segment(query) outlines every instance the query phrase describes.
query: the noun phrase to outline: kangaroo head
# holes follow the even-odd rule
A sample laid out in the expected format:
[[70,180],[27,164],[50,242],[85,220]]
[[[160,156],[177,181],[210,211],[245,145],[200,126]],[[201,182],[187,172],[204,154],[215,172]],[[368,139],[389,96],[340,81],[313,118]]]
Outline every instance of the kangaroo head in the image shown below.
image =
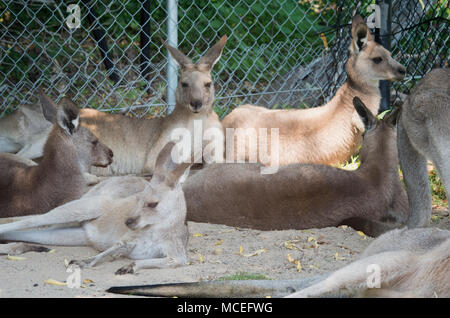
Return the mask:
[[399,107],[395,108],[392,112],[387,115],[381,120],[377,119],[366,106],[357,95],[353,100],[353,104],[359,116],[364,124],[365,128],[363,136],[363,146],[361,152],[361,161],[363,161],[367,158],[372,158],[369,160],[379,161],[370,157],[377,156],[383,156],[384,152],[388,151],[390,156],[389,159],[383,158],[383,165],[388,160],[392,160],[389,162],[397,162],[397,150],[395,134],[395,127],[400,111]]
[[151,180],[143,192],[139,193],[137,207],[133,214],[126,220],[126,224],[131,230],[142,229],[152,225],[163,219],[176,218],[180,218],[184,219],[186,214],[186,205],[183,191],[180,182],[183,176],[188,170],[192,163],[177,163],[172,159],[177,157],[175,143],[169,142],[160,152],[156,160],[155,171]]
[[378,80],[399,80],[403,79],[406,73],[405,67],[391,57],[391,53],[375,41],[368,27],[360,15],[356,15],[352,21],[352,39],[350,47],[350,56],[347,67],[349,77],[353,77],[353,81],[357,83],[363,83],[370,86],[374,86],[378,87]]
[[181,72],[176,92],[176,103],[188,108],[193,113],[207,112],[211,111],[215,96],[214,86],[211,75],[211,70],[220,58],[223,49],[227,41],[227,37],[225,34],[214,46],[210,48],[206,54],[195,64],[179,50],[165,43],[164,44],[180,68]]
[[38,92],[44,116],[47,120],[54,124],[51,134],[61,134],[67,142],[73,143],[75,148],[80,165],[87,170],[92,165],[101,167],[105,167],[112,163],[113,152],[107,146],[100,142],[96,136],[88,129],[80,125],[79,110],[77,106],[68,98],[63,98],[60,103],[60,107],[57,107],[51,99],[42,92]]

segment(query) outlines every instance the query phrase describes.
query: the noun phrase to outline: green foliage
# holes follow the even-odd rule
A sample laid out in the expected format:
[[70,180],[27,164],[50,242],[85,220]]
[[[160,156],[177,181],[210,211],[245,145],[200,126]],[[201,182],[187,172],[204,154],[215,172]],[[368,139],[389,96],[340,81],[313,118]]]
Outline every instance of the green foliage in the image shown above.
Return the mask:
[[[324,45],[318,34],[326,23],[335,23],[331,8],[321,8],[318,14],[311,9],[311,3],[292,0],[279,1],[263,0],[258,1],[248,0],[179,0],[179,18],[178,22],[180,49],[193,55],[192,48],[200,56],[220,35],[227,34],[229,38],[225,54],[231,57],[226,63],[223,58],[218,68],[226,68],[225,77],[229,74],[239,79],[245,78],[250,81],[267,80],[276,72],[286,72],[301,59],[307,64],[313,57],[314,47]],[[30,48],[26,53],[14,46],[9,49],[0,66],[1,71],[8,74],[8,78],[13,81],[21,81],[28,73],[30,64],[38,65],[44,48],[48,58],[58,60],[70,57],[75,53],[65,43],[67,30],[64,26],[66,3],[44,6],[33,4],[26,10],[17,3],[13,2],[6,5],[0,4],[0,22],[13,34],[28,33],[21,41],[30,41],[28,32],[35,35],[35,43],[23,43]],[[121,63],[125,50],[139,51],[141,1],[131,0],[110,1],[96,0],[93,10],[99,19],[100,26],[106,31],[109,48]],[[151,2],[150,41],[151,58],[154,63],[165,59],[165,53],[160,42],[160,37],[165,39],[167,13],[165,9],[165,1]],[[83,49],[100,56],[91,35],[85,32],[91,27],[87,19],[87,9],[82,1],[74,1],[81,6],[82,28],[73,33],[80,42],[87,36],[91,40],[83,42]],[[41,71],[50,75],[48,69],[43,65]],[[36,32],[45,26],[45,32]],[[52,33],[60,35],[56,36],[48,37]],[[30,12],[34,15],[30,20]]]
[[448,203],[446,195],[445,189],[439,176],[437,175],[436,170],[432,169],[429,173],[429,178],[432,197],[433,205],[442,206],[448,206]]

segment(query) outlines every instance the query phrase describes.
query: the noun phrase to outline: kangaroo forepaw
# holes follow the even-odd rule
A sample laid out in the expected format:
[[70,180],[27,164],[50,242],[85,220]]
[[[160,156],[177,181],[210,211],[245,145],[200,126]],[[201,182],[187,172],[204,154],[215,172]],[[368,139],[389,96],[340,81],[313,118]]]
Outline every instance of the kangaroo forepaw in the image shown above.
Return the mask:
[[132,263],[119,269],[115,272],[115,275],[134,274],[135,272],[134,267],[135,269],[135,263]]

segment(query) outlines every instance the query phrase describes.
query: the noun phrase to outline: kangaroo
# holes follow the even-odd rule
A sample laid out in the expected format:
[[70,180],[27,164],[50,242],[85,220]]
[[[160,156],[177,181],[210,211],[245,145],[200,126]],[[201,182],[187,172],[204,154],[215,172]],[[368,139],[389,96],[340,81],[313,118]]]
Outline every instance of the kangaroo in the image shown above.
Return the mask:
[[[349,296],[372,297],[439,297],[446,298],[450,297],[450,239],[450,231],[432,228],[404,229],[393,230],[382,235],[373,241],[362,254],[358,260],[332,273],[304,279],[287,280],[251,281],[220,281],[134,286],[111,287],[108,292],[146,296],[161,297],[243,297],[264,297],[268,295],[275,297],[316,297],[321,296],[334,297]],[[379,268],[380,278],[379,285],[368,285],[368,281],[372,284],[371,276],[375,267]]]
[[85,191],[86,182],[84,178],[84,173],[90,165],[107,166],[112,162],[113,152],[104,145],[86,128],[80,126],[78,109],[75,105],[68,103],[57,111],[54,103],[43,93],[39,92],[45,118],[53,123],[53,127],[44,146],[43,157],[38,166],[28,160],[13,154],[0,154],[0,217],[20,216],[44,213],[66,202],[80,198]]
[[[358,261],[354,262],[335,272],[325,279],[309,287],[292,294],[288,297],[308,297],[319,296],[327,293],[344,289],[356,290],[360,296],[371,297],[441,297],[446,298],[450,297],[450,278],[448,274],[450,270],[450,231],[428,228],[430,229],[396,229],[381,236],[369,245]],[[368,273],[368,268],[374,264],[380,268],[380,286],[372,288],[367,287]]]
[[[62,205],[45,214],[31,217],[16,222],[0,225],[0,240],[30,242],[41,244],[77,246],[90,246],[102,252],[93,258],[80,261],[73,261],[72,264],[89,267],[95,265],[108,255],[123,256],[136,260],[131,264],[118,270],[117,274],[133,273],[141,268],[162,268],[182,265],[187,263],[186,247],[188,240],[188,229],[185,221],[186,205],[183,192],[179,181],[192,163],[176,163],[171,159],[172,150],[175,144],[171,142],[164,147],[156,159],[155,172],[150,182],[135,176],[112,177],[96,185],[81,198]],[[0,245],[0,253],[8,254],[36,250],[36,246],[28,246],[24,244],[11,243]],[[33,230],[33,228],[49,225],[62,225],[75,222],[82,223],[77,227],[72,227],[41,230]]]
[[228,37],[224,35],[196,64],[178,50],[165,43],[163,43],[182,70],[176,90],[176,106],[173,112],[166,117],[155,118],[150,120],[131,118],[116,114],[107,114],[91,109],[83,109],[80,116],[84,125],[94,132],[100,140],[113,150],[115,157],[113,164],[106,169],[92,168],[91,172],[96,175],[115,175],[135,173],[151,174],[153,172],[155,160],[159,152],[165,144],[173,139],[171,135],[176,128],[186,128],[194,135],[195,123],[202,125],[204,130],[211,128],[217,128],[221,140],[217,149],[223,156],[224,139],[222,125],[212,107],[215,97],[214,86],[211,75],[211,71],[220,57]]
[[408,227],[422,227],[430,224],[432,207],[427,168],[427,158],[434,163],[446,190],[447,198],[450,197],[450,91],[450,69],[434,69],[420,80],[412,92],[407,98],[402,108],[398,126],[398,148],[400,165],[402,169],[407,190],[411,216],[408,222]]
[[235,163],[211,164],[189,177],[183,185],[187,203],[187,217],[188,221],[215,223],[264,230],[298,229],[319,228],[346,224],[362,230],[372,236],[376,236],[395,226],[406,222],[409,214],[406,194],[400,182],[398,171],[397,151],[394,126],[398,109],[382,120],[378,120],[359,98],[355,97],[353,102],[357,112],[361,117],[366,129],[361,155],[361,165],[356,171],[349,171],[325,165],[299,163],[280,167],[276,174],[260,174],[260,164]]
[[[331,165],[341,163],[349,158],[359,147],[364,126],[359,118],[352,105],[352,100],[356,95],[366,104],[373,115],[378,113],[380,101],[379,80],[402,80],[406,73],[405,68],[391,57],[391,53],[375,41],[368,28],[361,16],[357,15],[352,19],[352,39],[349,50],[350,54],[347,63],[347,80],[328,103],[320,107],[305,109],[277,110],[270,110],[260,106],[244,105],[235,109],[221,121],[227,135],[226,148],[227,156],[235,156],[234,160],[250,162],[257,161],[262,164],[270,166],[286,165],[293,163],[314,163]],[[263,145],[268,153],[272,143],[279,143],[276,151],[266,158],[261,155]],[[278,129],[279,140],[271,140],[271,129]],[[239,142],[250,140],[244,146],[245,153],[239,150]],[[261,128],[267,129],[267,135],[262,135]],[[229,127],[233,133],[229,139]]]
[[52,125],[43,115],[41,107],[37,105],[22,105],[13,113],[3,118],[0,118],[0,152],[7,153],[16,153],[18,156],[29,159],[35,159],[41,157],[43,152],[43,148],[52,127]]

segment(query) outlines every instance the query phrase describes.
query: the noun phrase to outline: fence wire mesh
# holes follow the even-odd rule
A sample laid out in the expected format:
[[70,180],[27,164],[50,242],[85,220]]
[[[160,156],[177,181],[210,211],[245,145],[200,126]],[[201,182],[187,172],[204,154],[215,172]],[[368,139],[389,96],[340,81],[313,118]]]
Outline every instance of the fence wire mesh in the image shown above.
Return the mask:
[[[46,0],[13,0],[0,2],[0,116],[7,114],[22,104],[34,103],[36,89],[41,86],[57,101],[66,95],[82,107],[90,107],[104,111],[121,112],[137,116],[158,116],[166,114],[166,76],[167,54],[159,39],[167,39],[167,1],[103,0],[60,1]],[[368,16],[368,8],[374,1],[290,0],[273,1],[269,0],[178,0],[178,48],[195,61],[225,33],[229,39],[221,59],[212,72],[216,86],[216,112],[222,117],[235,107],[244,103],[253,103],[273,108],[318,106],[329,100],[346,78],[345,67],[350,39],[350,21],[355,12]],[[448,0],[392,0],[392,15],[391,19],[393,56],[407,67],[408,75],[404,82],[393,85],[393,102],[401,100],[424,74],[434,67],[448,67],[449,53],[449,15]],[[78,28],[68,27],[75,11],[67,10],[70,4],[78,5],[81,21]]]

